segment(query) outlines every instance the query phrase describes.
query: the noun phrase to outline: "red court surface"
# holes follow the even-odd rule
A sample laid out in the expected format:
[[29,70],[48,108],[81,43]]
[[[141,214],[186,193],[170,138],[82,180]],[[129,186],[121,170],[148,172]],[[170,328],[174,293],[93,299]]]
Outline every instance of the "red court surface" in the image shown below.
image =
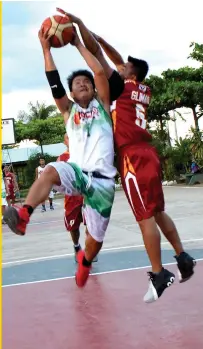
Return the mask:
[[[147,287],[146,270],[144,269],[91,276],[86,287],[82,289],[77,289],[74,279],[68,279],[3,288],[3,349],[113,349],[193,349],[203,349],[203,289],[202,272],[203,263],[199,262],[196,268],[195,276],[189,281],[183,284],[176,283],[171,288],[167,289],[161,298],[153,304],[144,304],[142,299]],[[176,270],[175,266],[169,266],[169,270]]]

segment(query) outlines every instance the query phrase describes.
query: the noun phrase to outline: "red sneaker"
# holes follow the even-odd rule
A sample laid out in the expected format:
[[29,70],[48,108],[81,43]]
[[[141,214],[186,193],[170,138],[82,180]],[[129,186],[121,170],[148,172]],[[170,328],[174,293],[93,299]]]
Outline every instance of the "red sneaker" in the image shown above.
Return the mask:
[[25,235],[26,229],[27,223],[28,225],[30,218],[27,209],[22,207],[20,208],[16,206],[15,207],[9,206],[5,211],[3,219],[5,219],[4,220],[12,231],[16,234],[19,235]]
[[90,270],[91,270],[91,266],[89,267],[84,266],[83,263],[83,258],[85,255],[84,251],[81,250],[77,253],[78,269],[75,275],[75,277],[76,283],[78,287],[84,287],[86,283],[89,276]]

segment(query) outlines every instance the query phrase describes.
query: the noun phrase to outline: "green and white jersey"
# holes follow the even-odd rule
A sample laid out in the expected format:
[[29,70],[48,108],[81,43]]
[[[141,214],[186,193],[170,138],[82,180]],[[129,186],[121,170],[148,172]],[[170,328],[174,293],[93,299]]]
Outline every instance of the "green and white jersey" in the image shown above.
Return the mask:
[[116,175],[117,170],[114,166],[114,147],[112,123],[111,119],[101,104],[94,98],[90,103],[87,109],[82,108],[78,104],[74,103],[72,107],[68,121],[66,125],[66,129],[69,139],[70,162],[77,164],[83,171],[91,172],[96,171],[107,177],[112,178]]

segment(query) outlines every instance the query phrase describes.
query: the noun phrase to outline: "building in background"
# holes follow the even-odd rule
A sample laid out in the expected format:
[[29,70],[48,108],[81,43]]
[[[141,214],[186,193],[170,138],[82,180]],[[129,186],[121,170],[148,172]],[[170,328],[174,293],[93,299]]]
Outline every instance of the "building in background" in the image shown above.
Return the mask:
[[[25,172],[26,166],[30,157],[31,156],[36,154],[39,153],[41,154],[41,147],[37,146],[33,147],[34,146],[26,148],[21,148],[3,149],[2,152],[2,163],[5,164],[12,164],[15,173],[17,177],[18,182],[21,187],[21,184],[26,183]],[[51,156],[56,158],[67,149],[63,143],[57,143],[59,144],[44,145],[43,148],[43,153]]]

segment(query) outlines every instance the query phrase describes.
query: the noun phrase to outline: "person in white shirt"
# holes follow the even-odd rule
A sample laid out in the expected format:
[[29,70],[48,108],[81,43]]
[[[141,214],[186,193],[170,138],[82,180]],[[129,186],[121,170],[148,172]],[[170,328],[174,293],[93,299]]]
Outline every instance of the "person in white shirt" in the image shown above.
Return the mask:
[[[36,168],[35,173],[35,179],[36,181],[39,177],[40,179],[41,174],[44,172],[46,165],[44,157],[40,157],[39,160],[39,166]],[[50,210],[54,210],[53,203],[54,194],[53,190],[51,190],[48,197],[50,206]],[[42,202],[42,208],[41,212],[46,212],[46,207],[45,202],[46,201]]]

